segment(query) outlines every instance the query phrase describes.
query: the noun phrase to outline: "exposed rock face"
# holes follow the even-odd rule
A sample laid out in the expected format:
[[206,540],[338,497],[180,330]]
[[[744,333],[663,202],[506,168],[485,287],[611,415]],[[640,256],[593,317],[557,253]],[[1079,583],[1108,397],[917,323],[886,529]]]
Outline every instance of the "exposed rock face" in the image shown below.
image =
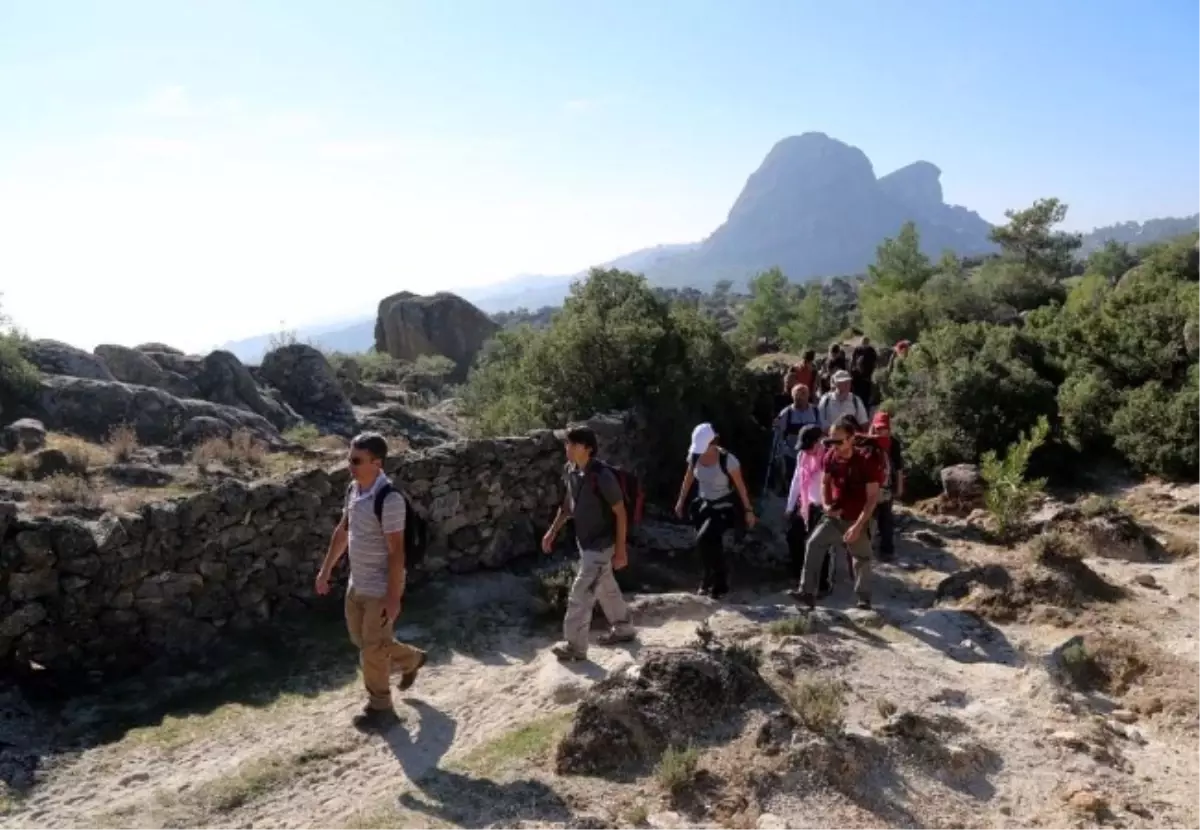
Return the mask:
[[155,342],[151,342],[138,345],[134,349],[144,352],[154,352],[179,355],[183,355],[183,352],[166,344]]
[[669,745],[685,745],[707,727],[745,706],[746,699],[765,692],[767,686],[752,667],[719,649],[684,648],[650,651],[636,670],[609,677],[594,686],[579,706],[570,730],[559,745],[556,758],[556,771],[560,774],[602,774],[616,772],[633,764],[655,760]]
[[260,416],[242,409],[193,399],[179,399],[160,389],[72,377],[49,376],[43,379],[36,406],[40,419],[49,429],[70,432],[93,441],[103,441],[113,428],[122,424],[132,425],[142,444],[167,444],[177,440],[180,429],[191,419],[198,416],[208,416],[224,422],[232,428],[244,428],[270,443],[277,443],[281,440],[275,427]]
[[456,295],[444,292],[425,297],[402,291],[380,302],[375,331],[376,349],[399,359],[413,360],[422,355],[443,355],[455,362],[456,369],[451,378],[457,381],[464,379],[475,357],[485,342],[501,328],[475,306]]
[[196,384],[203,399],[216,403],[245,408],[264,417],[279,429],[286,429],[298,423],[300,419],[295,412],[274,400],[264,396],[246,367],[232,353],[225,351],[214,351],[202,359],[202,369],[196,377]]
[[749,179],[725,220],[696,250],[678,255],[645,270],[652,280],[670,285],[706,285],[722,278],[741,279],[776,265],[793,280],[862,272],[874,261],[877,247],[886,237],[894,237],[906,221],[916,222],[923,248],[934,257],[947,247],[962,255],[986,253],[994,249],[987,236],[990,225],[975,213],[943,202],[937,166],[921,161],[877,179],[870,161],[862,151],[820,133],[808,133],[780,140]]
[[261,377],[281,392],[284,401],[303,417],[326,430],[343,435],[352,435],[357,429],[356,418],[350,401],[324,355],[313,347],[302,344],[292,344],[271,351],[264,357],[260,370]]
[[412,447],[417,448],[427,447],[453,440],[459,437],[444,426],[399,404],[390,404],[363,416],[360,426],[364,430],[374,431],[386,435],[400,435],[406,438]]
[[21,350],[25,357],[41,372],[48,375],[58,375],[109,381],[116,379],[102,358],[58,341],[42,339],[22,343]]
[[193,398],[200,396],[193,382],[183,375],[164,369],[141,349],[132,349],[117,345],[101,345],[96,347],[95,354],[103,360],[117,380],[127,383],[163,389],[176,397]]
[[984,482],[978,466],[971,464],[959,464],[944,468],[940,472],[940,477],[946,497],[956,501],[965,502],[971,502],[981,497],[984,492]]

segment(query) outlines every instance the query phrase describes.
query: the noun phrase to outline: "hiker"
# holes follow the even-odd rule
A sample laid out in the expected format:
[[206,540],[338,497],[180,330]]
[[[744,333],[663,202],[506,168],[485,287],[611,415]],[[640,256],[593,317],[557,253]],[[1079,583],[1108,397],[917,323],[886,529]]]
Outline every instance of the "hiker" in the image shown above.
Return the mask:
[[876,533],[878,541],[878,556],[881,561],[890,561],[894,556],[894,528],[893,501],[903,497],[905,479],[904,474],[904,464],[900,439],[891,435],[890,418],[888,412],[877,412],[872,419],[870,434],[882,452],[887,463],[886,476],[875,511]]
[[808,425],[820,425],[820,416],[816,407],[812,402],[808,385],[802,383],[794,386],[791,393],[791,403],[779,412],[775,422],[775,441],[779,455],[784,460],[785,468],[784,482],[791,481],[795,468],[797,454],[796,441],[802,428]]
[[870,414],[873,394],[873,378],[878,360],[878,354],[871,344],[869,338],[864,336],[860,344],[853,351],[851,361],[851,390],[863,403],[868,415]]
[[[703,423],[693,429],[685,473],[674,512],[680,518],[689,517],[697,530],[697,547],[703,563],[703,578],[697,593],[718,599],[729,591],[723,543],[724,530],[744,526],[752,529],[757,520],[746,489],[738,458],[719,446],[718,434],[710,423]],[[698,495],[690,504],[686,502],[694,481],[697,485]],[[735,498],[740,501],[743,510],[739,510]]]
[[[785,503],[784,513],[792,574],[798,585],[801,578],[807,540],[823,516],[822,509],[822,460],[824,449],[821,440],[823,433],[818,425],[807,425],[801,429],[798,438],[798,460]],[[827,550],[821,568],[817,597],[822,598],[832,591],[832,558]]]
[[894,347],[894,355],[901,360],[907,357],[911,348],[911,342],[907,340],[899,340]]
[[823,559],[830,547],[843,542],[849,547],[854,567],[854,588],[859,608],[870,608],[870,576],[871,534],[870,525],[884,476],[883,464],[877,448],[860,445],[858,439],[859,423],[852,415],[843,415],[833,425],[828,438],[823,441],[827,448],[822,461],[822,507],[824,515],[813,532],[808,537],[798,592],[798,597],[802,605],[813,608]]
[[827,433],[833,426],[843,415],[852,415],[857,423],[863,424],[867,423],[867,414],[864,402],[851,391],[852,376],[846,370],[840,370],[832,377],[834,388],[823,395],[818,405],[821,426]]
[[783,391],[790,400],[795,385],[804,385],[810,390],[815,389],[818,378],[815,362],[815,351],[810,349],[803,352],[801,361],[795,364],[785,373]]
[[400,611],[406,581],[405,534],[408,507],[405,495],[394,487],[382,469],[388,454],[387,442],[377,433],[361,433],[351,441],[348,460],[352,481],[348,490],[342,518],[334,529],[327,553],[314,583],[317,595],[328,595],[333,569],[348,549],[350,577],[345,598],[345,616],[350,640],[360,651],[360,664],[368,701],[364,710],[354,718],[354,726],[365,731],[385,729],[398,719],[392,705],[389,677],[394,671],[401,674],[397,688],[403,692],[412,686],[426,661],[426,652],[396,640],[392,629]]
[[622,490],[614,472],[597,458],[598,442],[595,431],[580,425],[561,433],[567,460],[563,473],[565,489],[564,497],[551,526],[543,537],[541,550],[549,555],[562,526],[572,518],[581,564],[571,588],[563,624],[564,641],[552,647],[551,652],[563,662],[588,659],[589,635],[594,607],[598,602],[611,628],[597,640],[604,646],[634,640],[635,634],[628,610],[613,573],[627,565],[627,533],[629,519]]
[[840,371],[847,370],[846,358],[840,344],[835,343],[830,345],[823,369],[820,377],[822,394],[827,393],[833,389],[833,377]]
[[862,371],[869,379],[873,374],[878,364],[878,354],[871,342],[869,337],[864,336],[859,345],[855,347],[852,353],[851,362],[852,367],[856,365],[861,366]]

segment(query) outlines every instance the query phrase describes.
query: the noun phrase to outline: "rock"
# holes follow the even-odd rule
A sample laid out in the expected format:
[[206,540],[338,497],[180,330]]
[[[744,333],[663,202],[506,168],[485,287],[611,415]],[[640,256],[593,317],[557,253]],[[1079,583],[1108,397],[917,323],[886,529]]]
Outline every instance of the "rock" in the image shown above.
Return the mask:
[[1109,714],[1113,719],[1123,724],[1130,724],[1134,723],[1138,720],[1138,716],[1136,712],[1126,709],[1115,709]]
[[102,358],[117,380],[132,384],[162,389],[177,397],[186,398],[195,398],[199,396],[197,388],[191,380],[175,372],[164,369],[142,350],[129,348],[117,345],[101,345],[96,347],[95,354]]
[[756,823],[757,830],[787,830],[788,824],[781,818],[771,813],[761,813]]
[[12,452],[33,452],[43,447],[45,443],[46,435],[46,428],[40,421],[30,418],[23,418],[13,422],[6,427],[0,437],[5,451]]
[[950,499],[961,502],[971,502],[981,497],[984,491],[984,483],[978,466],[971,464],[959,464],[941,469],[940,476],[945,496]]
[[391,404],[364,415],[360,426],[365,430],[375,431],[385,435],[400,435],[406,438],[413,448],[423,448],[458,439],[460,436],[435,421],[398,404]]
[[44,377],[35,403],[41,419],[49,429],[69,432],[92,441],[104,441],[114,427],[123,424],[132,425],[142,445],[167,445],[176,439],[176,431],[192,418],[203,416],[223,421],[232,429],[246,429],[269,444],[278,444],[281,440],[275,426],[260,416],[242,409],[199,400],[177,398],[161,389],[70,377]]
[[456,367],[449,378],[453,381],[462,381],[484,343],[496,334],[500,327],[485,314],[469,302],[456,295],[443,292],[428,296],[419,296],[406,291],[380,301],[375,330],[376,350],[402,360],[412,361],[423,355],[442,355],[453,361]]
[[1182,515],[1200,515],[1200,502],[1189,502],[1178,506],[1171,512]]
[[173,482],[173,476],[166,471],[145,464],[129,463],[108,465],[104,470],[105,475],[111,480],[117,483],[133,487],[161,487]]
[[1160,587],[1152,574],[1146,573],[1135,575],[1132,581],[1134,584],[1151,589],[1156,589]]
[[946,544],[944,539],[933,531],[926,529],[918,529],[913,534],[913,538],[919,542],[933,548],[944,548]]
[[1074,751],[1078,752],[1087,753],[1090,749],[1089,743],[1080,735],[1074,731],[1066,730],[1054,732],[1050,737],[1051,741]]
[[646,821],[648,826],[660,830],[680,830],[691,826],[691,822],[684,819],[679,813],[672,811],[664,811],[650,814],[649,814]]
[[34,480],[42,480],[57,475],[72,475],[81,476],[87,473],[87,467],[82,465],[66,453],[56,448],[44,448],[33,453],[31,457],[30,474]]
[[107,381],[116,380],[102,358],[58,341],[44,339],[23,342],[20,347],[23,354],[34,366],[44,374],[76,377]]
[[352,435],[358,427],[352,406],[324,355],[313,347],[302,344],[292,344],[272,350],[264,357],[260,370],[263,377],[282,394],[284,400],[302,417],[330,432],[342,435]]
[[554,658],[544,661],[538,672],[536,684],[540,694],[547,699],[561,705],[574,703],[583,698],[587,691],[593,685],[594,680],[581,673],[574,672]]
[[213,438],[228,439],[232,434],[232,429],[229,424],[217,418],[206,416],[198,416],[190,419],[184,424],[179,434],[179,442],[186,447],[193,447]]
[[1012,583],[1012,578],[1004,566],[997,564],[989,564],[954,573],[942,580],[936,588],[936,602],[965,599],[970,593],[974,585],[978,584],[992,590],[1002,591],[1008,589]]
[[1103,557],[1136,562],[1165,562],[1169,556],[1164,546],[1131,516],[1115,506],[1112,510],[1083,519],[1082,528],[1096,554]]
[[247,369],[236,356],[227,351],[217,350],[203,357],[202,368],[195,381],[201,397],[212,402],[247,409],[264,417],[280,430],[287,429],[301,422],[299,416],[289,408],[264,395]]
[[766,686],[755,670],[729,653],[719,649],[684,648],[680,649],[649,650],[638,667],[595,684],[580,704],[570,729],[560,743],[555,757],[558,774],[612,774],[629,764],[655,760],[668,746],[687,743],[711,724],[744,707],[747,699],[766,692]]
[[154,342],[140,344],[134,349],[144,352],[152,352],[175,355],[184,355],[182,351],[165,344]]
[[1100,816],[1108,811],[1108,802],[1104,797],[1087,788],[1073,792],[1069,797],[1068,802],[1071,808],[1080,813],[1093,816]]

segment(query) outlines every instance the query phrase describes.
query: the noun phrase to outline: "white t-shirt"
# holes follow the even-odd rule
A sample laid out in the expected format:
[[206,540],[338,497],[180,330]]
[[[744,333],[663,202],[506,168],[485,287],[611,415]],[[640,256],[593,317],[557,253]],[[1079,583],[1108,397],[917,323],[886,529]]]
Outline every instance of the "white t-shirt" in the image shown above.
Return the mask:
[[[693,474],[697,484],[700,498],[709,501],[716,501],[727,497],[734,491],[730,476],[722,471],[719,457],[710,465],[706,465],[698,460],[694,466]],[[725,452],[726,470],[730,473],[741,468],[737,458],[731,453]],[[688,463],[692,463],[689,455]]]

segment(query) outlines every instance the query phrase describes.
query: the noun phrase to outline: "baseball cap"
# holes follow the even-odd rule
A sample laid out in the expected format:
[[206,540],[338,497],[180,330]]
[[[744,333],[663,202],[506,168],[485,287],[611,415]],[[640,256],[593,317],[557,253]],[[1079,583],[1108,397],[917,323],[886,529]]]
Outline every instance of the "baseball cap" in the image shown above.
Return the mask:
[[833,382],[836,383],[850,382],[852,378],[851,374],[845,370],[838,370],[833,377]]
[[689,449],[689,454],[700,454],[706,451],[716,437],[716,431],[710,423],[703,423],[694,428],[691,435],[691,441]]

